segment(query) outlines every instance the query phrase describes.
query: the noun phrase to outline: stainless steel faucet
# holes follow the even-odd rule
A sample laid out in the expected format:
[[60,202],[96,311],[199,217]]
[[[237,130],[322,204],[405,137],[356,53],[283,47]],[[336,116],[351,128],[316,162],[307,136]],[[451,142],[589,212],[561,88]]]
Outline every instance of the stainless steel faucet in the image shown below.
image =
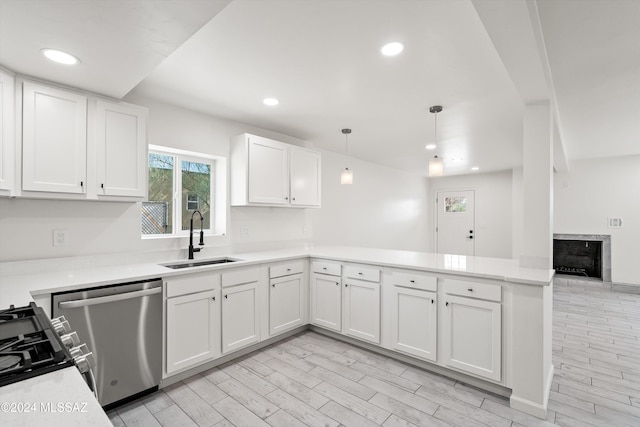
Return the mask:
[[202,215],[199,210],[195,210],[192,214],[190,221],[189,244],[189,253],[188,258],[189,260],[194,259],[194,252],[199,252],[203,248],[194,248],[193,243],[193,226],[194,216],[197,212],[200,218],[200,238],[199,245],[204,247],[204,243],[203,224],[204,220]]

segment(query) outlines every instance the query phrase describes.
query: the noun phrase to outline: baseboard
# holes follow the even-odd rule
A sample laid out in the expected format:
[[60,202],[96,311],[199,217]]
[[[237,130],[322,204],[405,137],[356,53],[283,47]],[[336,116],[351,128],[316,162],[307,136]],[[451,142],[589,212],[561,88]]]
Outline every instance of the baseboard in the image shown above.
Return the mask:
[[627,293],[636,294],[640,294],[640,285],[629,284],[619,283],[611,283],[611,290],[615,292]]

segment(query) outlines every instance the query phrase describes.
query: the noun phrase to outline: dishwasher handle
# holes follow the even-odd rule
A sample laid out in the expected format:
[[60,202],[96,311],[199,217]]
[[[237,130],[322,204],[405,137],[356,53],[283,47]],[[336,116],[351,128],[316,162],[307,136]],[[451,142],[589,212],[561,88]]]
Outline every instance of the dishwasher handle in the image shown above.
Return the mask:
[[61,309],[70,309],[106,303],[129,299],[137,298],[151,295],[161,293],[163,289],[160,287],[154,288],[105,296],[86,299],[82,299],[69,301],[59,302],[57,306]]

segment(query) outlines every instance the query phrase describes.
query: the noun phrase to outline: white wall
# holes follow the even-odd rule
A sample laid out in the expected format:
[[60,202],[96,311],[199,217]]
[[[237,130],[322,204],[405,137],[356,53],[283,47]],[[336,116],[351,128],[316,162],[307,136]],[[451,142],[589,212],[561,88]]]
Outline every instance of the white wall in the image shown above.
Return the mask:
[[345,166],[345,156],[332,152],[322,151],[322,209],[312,210],[314,243],[319,244],[361,246],[405,250],[426,251],[431,237],[427,228],[429,213],[427,199],[428,190],[426,178],[409,174],[398,170],[350,158],[349,167],[353,172],[353,185],[340,185],[340,175]]
[[[506,258],[512,258],[512,218],[513,214],[512,201],[512,170],[489,173],[477,173],[436,178],[430,178],[429,217],[429,230],[435,230],[435,200],[437,191],[460,190],[475,190],[475,256]],[[433,232],[429,242],[428,251],[435,251],[435,236]]]
[[[640,155],[618,158],[605,158],[586,160],[571,160],[569,172],[556,175],[554,186],[554,233],[583,234],[611,234],[612,282],[640,285],[640,270],[638,266],[640,259],[639,243],[640,239]],[[623,227],[618,229],[608,228],[607,217],[618,217],[623,219]]]

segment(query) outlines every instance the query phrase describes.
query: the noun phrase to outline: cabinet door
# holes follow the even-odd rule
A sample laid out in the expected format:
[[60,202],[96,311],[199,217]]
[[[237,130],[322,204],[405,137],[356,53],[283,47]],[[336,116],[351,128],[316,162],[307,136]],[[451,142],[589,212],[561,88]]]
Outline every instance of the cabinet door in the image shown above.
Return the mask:
[[290,186],[291,198],[291,205],[300,206],[310,206],[319,207],[321,198],[320,173],[321,169],[320,160],[320,153],[312,151],[295,148],[290,148],[290,164],[291,182]]
[[342,290],[340,284],[340,278],[338,277],[312,273],[311,277],[310,294],[310,301],[311,323],[320,326],[337,331],[341,332]]
[[166,315],[167,323],[166,360],[167,366],[165,371],[169,374],[187,368],[195,366],[208,360],[212,359],[220,354],[220,311],[219,290],[211,290],[167,299]]
[[442,309],[444,326],[443,330],[444,335],[441,341],[444,347],[443,352],[444,364],[475,375],[497,381],[501,380],[501,304],[496,302],[490,302],[446,295]]
[[303,313],[304,302],[303,283],[302,274],[297,274],[292,276],[287,276],[270,280],[269,307],[269,314],[270,336],[293,328],[304,324]]
[[4,73],[0,69],[0,190],[6,190],[5,195],[10,195],[10,192],[14,190],[15,136],[15,119],[14,114],[15,110],[14,83],[14,77]]
[[437,357],[437,304],[436,293],[396,286],[392,287],[392,295],[391,320],[392,327],[391,332],[392,345],[394,349],[431,361],[436,361]]
[[146,109],[128,104],[111,103],[98,100],[96,114],[96,156],[97,194],[109,196],[126,196],[142,198],[146,197],[147,179]]
[[86,156],[87,134],[86,130],[87,112],[87,100],[85,96],[27,82],[23,83],[23,190],[69,193],[84,193],[86,184]]
[[258,304],[258,282],[226,288],[222,290],[222,352],[225,354],[254,343],[258,342],[260,338]]
[[248,162],[248,199],[249,203],[261,203],[275,205],[289,205],[289,184],[288,161],[288,152],[286,144],[253,135],[249,137]]
[[378,344],[380,343],[380,283],[375,283],[352,279],[344,279],[344,315],[343,333]]

